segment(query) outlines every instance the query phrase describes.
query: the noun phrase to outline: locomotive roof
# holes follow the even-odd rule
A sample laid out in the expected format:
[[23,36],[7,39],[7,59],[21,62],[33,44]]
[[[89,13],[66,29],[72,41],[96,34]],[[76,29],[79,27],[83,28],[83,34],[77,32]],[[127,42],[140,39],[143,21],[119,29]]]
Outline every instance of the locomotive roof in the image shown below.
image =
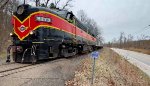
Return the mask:
[[54,9],[53,9],[42,7],[34,7],[30,9],[38,9],[40,11],[44,11],[52,13],[59,16],[63,18],[66,18],[66,16],[69,11],[65,10],[57,9],[58,8]]
[[[29,15],[34,12],[40,11],[44,11],[49,12],[56,15],[61,17],[65,19],[67,14],[69,11],[56,8],[56,9],[47,8],[43,7],[32,7],[32,6],[27,4],[23,4],[26,8],[27,6],[28,13],[26,13],[26,16]],[[74,16],[75,19],[79,22],[84,25],[83,23]],[[15,15],[18,15],[16,14],[18,13],[14,12]]]
[[[49,12],[53,14],[57,15],[63,18],[66,18],[66,16],[69,11],[65,10],[56,9],[52,9],[43,7],[33,7],[27,4],[23,4],[23,5],[28,12],[24,15],[29,16],[31,13],[39,11],[44,11]],[[14,14],[15,15],[19,16],[15,11]],[[20,6],[21,6],[21,5],[20,4]]]

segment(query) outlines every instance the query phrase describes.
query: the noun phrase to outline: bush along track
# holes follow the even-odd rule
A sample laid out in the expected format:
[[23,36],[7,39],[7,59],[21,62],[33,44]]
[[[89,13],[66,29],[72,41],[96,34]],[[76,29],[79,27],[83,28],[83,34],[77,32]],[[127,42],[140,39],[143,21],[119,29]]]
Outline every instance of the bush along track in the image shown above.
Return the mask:
[[[116,53],[111,50],[112,49],[104,48],[101,53],[101,57],[96,60],[95,77],[93,86],[150,86],[150,79],[146,74],[123,58]],[[75,75],[73,79],[72,80],[66,81],[66,86],[91,86],[91,81],[92,69],[92,65],[93,59],[89,57],[89,58],[84,59],[80,65],[77,69],[75,73]]]

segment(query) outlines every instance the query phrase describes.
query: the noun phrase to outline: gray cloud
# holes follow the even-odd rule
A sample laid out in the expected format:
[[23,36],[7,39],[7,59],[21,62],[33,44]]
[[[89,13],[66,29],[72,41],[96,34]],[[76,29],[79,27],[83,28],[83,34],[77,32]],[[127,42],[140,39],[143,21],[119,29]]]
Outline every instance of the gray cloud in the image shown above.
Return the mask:
[[[106,41],[111,41],[114,37],[118,37],[120,33],[120,32],[124,32],[128,34],[132,33],[131,34],[136,32],[137,31],[138,31],[144,27],[150,24],[150,16],[149,18],[150,12],[150,0],[79,0],[81,1],[77,0],[79,1],[75,1],[74,6],[72,9],[75,13],[79,10],[81,9],[85,10],[85,11],[88,15],[89,16],[95,20],[103,29],[103,34],[105,38]],[[150,32],[150,30],[148,30],[138,34],[136,35],[144,34],[149,35],[148,32]]]

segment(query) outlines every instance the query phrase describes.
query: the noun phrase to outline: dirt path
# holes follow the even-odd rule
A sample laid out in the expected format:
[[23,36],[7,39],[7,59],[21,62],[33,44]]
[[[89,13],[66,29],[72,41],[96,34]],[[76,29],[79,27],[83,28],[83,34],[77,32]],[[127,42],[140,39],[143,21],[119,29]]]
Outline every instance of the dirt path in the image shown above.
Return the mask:
[[123,57],[124,58],[128,60],[129,62],[133,64],[139,68],[143,71],[150,76],[150,55],[145,54],[132,51],[120,49],[114,48],[111,49],[113,50]]

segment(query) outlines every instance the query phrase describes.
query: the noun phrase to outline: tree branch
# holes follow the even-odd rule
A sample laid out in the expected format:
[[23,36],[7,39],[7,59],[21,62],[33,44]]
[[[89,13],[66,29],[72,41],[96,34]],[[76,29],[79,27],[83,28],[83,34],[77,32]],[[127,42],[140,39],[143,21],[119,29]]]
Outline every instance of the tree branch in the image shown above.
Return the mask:
[[46,5],[46,8],[50,0],[47,0],[45,7]]
[[0,3],[1,3],[5,0],[1,0]]
[[55,7],[57,7],[57,6],[61,0],[57,0],[56,2],[55,0]]
[[7,0],[1,7],[0,5],[0,10],[1,10],[6,6],[9,1],[10,0]]
[[39,5],[39,1],[41,0],[36,0],[35,2],[37,7]]
[[62,9],[64,9],[68,6],[71,6],[70,2],[74,0],[68,0],[65,5],[64,5]]

